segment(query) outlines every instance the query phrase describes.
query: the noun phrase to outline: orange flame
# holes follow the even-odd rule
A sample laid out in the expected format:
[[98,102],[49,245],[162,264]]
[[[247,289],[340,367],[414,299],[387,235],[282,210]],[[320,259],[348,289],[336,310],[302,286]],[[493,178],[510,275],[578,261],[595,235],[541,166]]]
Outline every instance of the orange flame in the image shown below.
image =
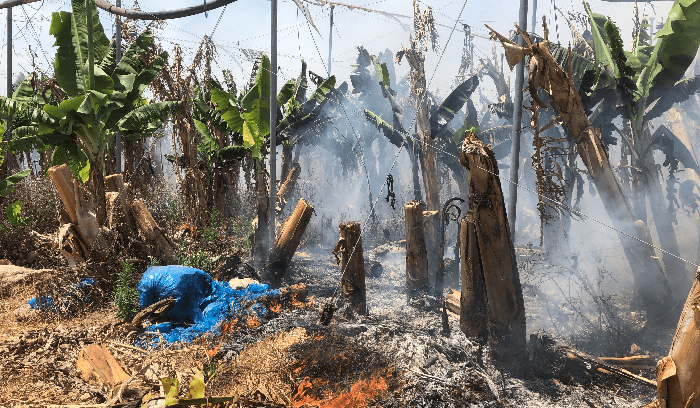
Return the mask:
[[319,408],[364,408],[378,396],[382,392],[388,390],[388,386],[386,380],[382,377],[366,380],[360,380],[353,384],[350,390],[331,399],[326,401],[316,398],[310,393],[313,388],[313,383],[328,382],[318,379],[310,380],[308,376],[299,384],[297,392],[292,399],[292,407],[297,408],[304,406],[311,406]]
[[270,310],[275,313],[278,314],[280,313],[281,309],[281,305],[280,303],[276,301],[272,301],[270,305]]
[[297,300],[297,295],[296,293],[292,293],[290,297],[290,302],[294,308],[302,308],[306,305],[304,303]]
[[222,345],[223,340],[220,340],[219,344],[214,347],[215,348],[209,349],[205,349],[204,351],[206,355],[210,358],[212,358],[219,350]]
[[247,325],[249,328],[253,328],[257,327],[261,325],[261,323],[256,316],[254,316],[250,315],[249,317],[248,315]]

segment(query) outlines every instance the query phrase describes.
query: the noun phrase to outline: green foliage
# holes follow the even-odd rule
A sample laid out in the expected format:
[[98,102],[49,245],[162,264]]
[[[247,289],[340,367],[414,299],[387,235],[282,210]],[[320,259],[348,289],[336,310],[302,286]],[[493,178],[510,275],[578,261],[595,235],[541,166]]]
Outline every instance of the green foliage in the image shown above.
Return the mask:
[[[269,117],[270,113],[269,98],[269,59],[264,54],[253,85],[245,95],[237,96],[233,87],[233,94],[223,90],[217,83],[212,83],[211,92],[211,101],[215,105],[215,110],[208,107],[203,100],[194,101],[195,121],[195,127],[203,139],[198,147],[209,166],[216,161],[227,160],[243,156],[250,151],[253,157],[260,160],[262,147],[269,143]],[[335,77],[328,78],[320,84],[308,100],[306,98],[307,85],[306,74],[306,63],[302,60],[302,72],[296,81],[287,81],[277,96],[277,104],[283,115],[277,126],[276,131],[278,135],[309,123],[316,118],[336,82]],[[210,127],[233,137],[234,145],[220,148],[214,139]]]
[[[189,386],[189,391],[184,398],[178,398],[180,387],[179,381],[175,378],[161,378],[161,382],[165,399],[165,406],[189,406],[193,405],[202,406],[208,406],[233,401],[237,397],[205,397],[206,381],[206,374],[200,371],[195,374],[191,380]],[[149,402],[156,397],[150,392],[144,399],[143,408],[147,406]]]
[[7,218],[10,223],[16,226],[24,227],[31,223],[33,219],[31,216],[27,217],[21,216],[21,210],[23,203],[22,201],[15,201],[7,207],[6,212]]
[[[13,142],[26,148],[33,146],[41,150],[50,147],[60,148],[52,158],[52,165],[68,163],[76,176],[86,175],[87,160],[99,170],[103,169],[105,156],[116,132],[125,132],[127,136],[137,134],[141,137],[147,136],[161,125],[174,107],[178,106],[181,102],[163,102],[155,104],[146,104],[141,95],[146,87],[164,66],[167,53],[163,53],[153,58],[147,58],[145,54],[152,44],[153,36],[149,29],[140,34],[124,53],[119,63],[115,65],[114,50],[104,32],[94,1],[72,0],[72,12],[61,11],[53,14],[49,33],[55,37],[57,48],[54,69],[58,85],[69,98],[59,103],[49,100],[42,95],[33,95],[33,89],[27,84],[21,86],[11,99],[0,98],[0,115],[12,114],[24,119],[26,123],[13,132]],[[94,67],[94,81],[90,81],[90,65]],[[88,47],[88,36],[92,36],[92,47]],[[89,64],[90,53],[96,64]]]
[[637,74],[627,63],[627,57],[624,50],[624,46],[618,28],[609,18],[604,25],[605,32],[609,43],[612,59],[616,69],[617,74],[617,87],[624,101],[632,102],[634,96],[633,93],[636,88],[634,78]]
[[208,226],[203,229],[201,233],[204,240],[208,243],[214,243],[218,235],[218,221],[220,217],[220,213],[216,209],[209,211],[210,221]]
[[248,252],[251,247],[250,235],[254,232],[253,224],[252,220],[248,220],[235,216],[231,216],[230,221],[231,229],[233,233],[235,241],[239,243],[239,248],[244,252]]
[[[0,181],[0,197],[4,197],[11,193],[15,191],[14,186],[31,173],[31,169],[27,169],[20,172],[16,173],[9,177]],[[0,156],[4,157],[4,150],[0,148]],[[0,160],[0,165],[2,164],[2,160]]]
[[161,266],[161,263],[159,259],[155,257],[151,256],[149,262],[149,267],[154,266]]
[[241,116],[244,121],[242,134],[244,147],[251,150],[253,158],[260,159],[261,155],[261,150],[265,136],[269,135],[270,129],[269,119],[270,115],[270,107],[269,103],[270,93],[270,62],[268,57],[263,54],[260,68],[258,69],[256,78],[252,87],[241,100],[240,106],[241,110]]
[[193,252],[187,252],[187,245],[183,243],[178,249],[178,258],[181,265],[199,269],[208,273],[212,272],[214,268],[214,265],[207,252],[201,250]]
[[117,317],[123,320],[129,320],[137,313],[138,291],[131,285],[134,277],[134,268],[133,264],[126,262],[122,262],[122,271],[117,276],[114,288],[114,302],[117,309]]

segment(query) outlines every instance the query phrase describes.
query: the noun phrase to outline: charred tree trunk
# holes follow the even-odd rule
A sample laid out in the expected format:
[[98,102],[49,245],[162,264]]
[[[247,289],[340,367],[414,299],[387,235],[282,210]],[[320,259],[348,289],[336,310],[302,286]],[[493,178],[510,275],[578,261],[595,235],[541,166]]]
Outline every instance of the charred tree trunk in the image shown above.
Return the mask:
[[474,134],[467,132],[460,157],[460,162],[468,169],[470,191],[469,206],[476,228],[476,241],[483,271],[489,314],[489,341],[495,358],[509,370],[518,373],[527,365],[525,313],[523,295],[512,241],[495,156],[489,147],[483,144]]
[[460,227],[461,286],[460,305],[460,330],[468,337],[473,337],[485,341],[488,337],[486,292],[484,280],[484,276],[475,224],[472,213],[468,213],[466,219],[461,220]]
[[276,278],[280,278],[284,274],[288,267],[294,254],[299,246],[301,239],[314,211],[313,206],[303,199],[300,199],[293,214],[284,222],[276,238],[269,261],[268,269]]
[[646,312],[651,321],[657,321],[671,309],[672,305],[671,291],[662,267],[652,247],[631,237],[636,237],[643,240],[645,227],[639,229],[636,223],[637,218],[611,166],[600,137],[599,129],[592,127],[586,115],[580,98],[570,75],[571,65],[568,73],[558,65],[549,52],[547,40],[534,45],[526,33],[518,32],[524,36],[527,46],[521,47],[491,29],[491,37],[499,39],[504,46],[509,65],[513,66],[526,55],[530,55],[530,92],[534,102],[543,107],[547,107],[537,96],[537,86],[548,92],[577,145],[578,152],[601,196],[614,227],[621,232],[619,236],[634,277],[635,291],[634,295],[635,303],[641,306]]
[[657,365],[657,395],[656,408],[700,408],[700,268],[697,274],[684,306],[674,337],[669,355],[663,358]]
[[351,307],[356,311],[362,314],[367,314],[364,260],[361,235],[361,227],[359,222],[344,222],[339,225],[340,238],[333,252],[336,257],[342,273],[341,284],[341,295],[350,301]]
[[435,287],[437,292],[442,293],[442,287],[444,275],[444,261],[442,255],[444,252],[444,243],[442,239],[442,228],[443,224],[440,211],[423,211],[424,227],[424,233],[425,237],[428,262],[428,271],[435,276]]
[[427,289],[429,285],[428,270],[428,260],[424,232],[423,210],[421,202],[415,201],[410,201],[404,206],[405,216],[406,244],[406,283],[409,293],[413,291]]
[[281,165],[280,180],[286,180],[290,171],[292,170],[292,156],[294,145],[288,142],[283,143],[283,147],[281,159]]
[[413,185],[413,201],[422,201],[422,196],[420,187],[420,183],[418,169],[419,155],[414,144],[411,141],[407,142],[409,158],[411,162],[411,166]]
[[285,177],[280,179],[284,181],[280,186],[277,195],[277,206],[276,210],[278,215],[282,214],[291,195],[300,174],[301,170],[299,163],[294,163],[290,171],[288,171]]

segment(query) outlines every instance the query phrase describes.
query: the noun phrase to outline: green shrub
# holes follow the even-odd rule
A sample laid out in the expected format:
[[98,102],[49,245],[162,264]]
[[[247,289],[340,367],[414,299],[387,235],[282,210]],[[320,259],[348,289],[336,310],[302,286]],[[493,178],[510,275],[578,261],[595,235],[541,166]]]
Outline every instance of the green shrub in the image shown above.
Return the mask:
[[136,314],[137,310],[138,293],[137,289],[131,286],[134,275],[134,268],[133,264],[126,262],[122,262],[122,271],[117,276],[114,293],[114,302],[117,309],[117,317],[123,320],[129,320]]

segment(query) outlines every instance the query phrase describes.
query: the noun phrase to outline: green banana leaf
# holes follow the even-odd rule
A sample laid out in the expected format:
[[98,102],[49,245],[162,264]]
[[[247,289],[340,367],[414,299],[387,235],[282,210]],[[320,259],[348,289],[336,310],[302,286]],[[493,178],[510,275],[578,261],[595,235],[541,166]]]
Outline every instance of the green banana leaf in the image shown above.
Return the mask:
[[254,158],[260,159],[264,137],[268,135],[270,131],[269,119],[270,115],[270,106],[269,102],[270,88],[270,59],[263,54],[260,68],[257,73],[255,81],[252,87],[241,100],[242,116],[244,120],[242,136],[245,148],[250,148]]
[[380,117],[374,113],[364,108],[364,114],[368,121],[376,126],[380,130],[381,130],[387,139],[395,146],[400,148],[405,142],[405,138],[402,133],[385,121]]
[[26,169],[2,180],[0,180],[0,197],[4,197],[11,193],[15,190],[14,186],[22,180],[31,173],[31,167],[30,169]]
[[437,136],[447,124],[451,122],[455,115],[464,105],[475,90],[479,83],[478,76],[473,76],[463,82],[449,94],[439,106],[436,112],[430,117],[429,121],[432,135]]
[[649,60],[645,67],[646,73],[641,85],[640,93],[644,96],[654,93],[655,88],[659,90],[667,90],[672,88],[683,76],[694,59],[700,44],[700,0],[675,0],[663,27],[656,35],[656,44]]

